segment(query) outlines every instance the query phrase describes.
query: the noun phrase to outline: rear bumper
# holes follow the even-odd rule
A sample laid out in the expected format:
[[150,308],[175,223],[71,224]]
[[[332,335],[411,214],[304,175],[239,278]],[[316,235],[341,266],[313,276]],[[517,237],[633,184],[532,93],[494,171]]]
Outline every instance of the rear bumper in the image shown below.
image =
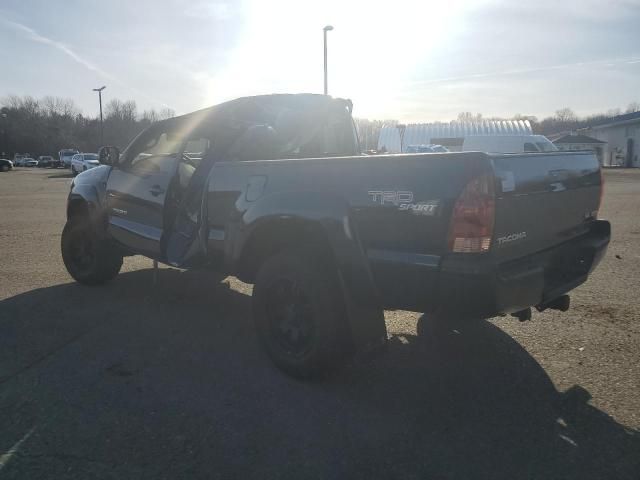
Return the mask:
[[610,223],[602,219],[593,222],[588,233],[552,248],[503,264],[493,264],[490,255],[485,258],[479,257],[472,259],[457,255],[444,258],[441,263],[438,286],[439,290],[437,309],[445,312],[482,317],[489,317],[504,313],[511,313],[525,308],[544,304],[570,291],[586,281],[589,275],[602,259],[606,251],[610,238]]

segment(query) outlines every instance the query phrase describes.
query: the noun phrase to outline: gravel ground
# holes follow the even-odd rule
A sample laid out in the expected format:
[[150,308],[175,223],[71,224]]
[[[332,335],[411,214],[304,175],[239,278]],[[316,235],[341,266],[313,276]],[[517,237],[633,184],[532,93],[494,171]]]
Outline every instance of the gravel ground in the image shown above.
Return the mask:
[[162,267],[159,285],[152,286],[151,261],[140,257],[126,258],[123,273],[107,287],[89,288],[72,283],[63,266],[59,252],[60,233],[65,219],[64,207],[70,179],[65,171],[17,169],[0,177],[0,477],[17,479],[350,478],[542,478],[640,479],[640,170],[607,170],[603,216],[612,220],[614,232],[608,255],[589,281],[574,292],[570,312],[534,314],[532,322],[520,323],[511,318],[475,322],[436,336],[425,318],[424,334],[416,335],[417,313],[386,312],[391,346],[384,355],[359,359],[333,379],[313,384],[297,382],[275,371],[260,349],[250,323],[250,287],[235,280]]

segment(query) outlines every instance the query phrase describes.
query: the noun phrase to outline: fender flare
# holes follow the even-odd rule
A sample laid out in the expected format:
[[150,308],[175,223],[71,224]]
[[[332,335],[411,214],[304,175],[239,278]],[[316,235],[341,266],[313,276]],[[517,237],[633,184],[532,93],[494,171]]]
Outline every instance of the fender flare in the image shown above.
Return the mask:
[[386,343],[387,335],[383,311],[366,255],[359,240],[357,231],[351,219],[349,205],[343,198],[317,192],[300,192],[290,191],[267,195],[252,203],[242,216],[242,221],[233,241],[229,242],[233,251],[229,252],[234,265],[241,257],[245,248],[255,231],[266,223],[276,220],[295,220],[318,225],[324,233],[334,256],[340,280],[346,308],[356,350],[371,350]]
[[[95,226],[97,231],[106,234],[106,222],[107,218],[106,201],[106,182],[110,169],[101,175],[92,175],[91,181],[77,181],[78,177],[73,181],[71,190],[68,196],[66,216],[68,221],[73,216],[75,208],[81,204],[86,210],[90,221]],[[91,169],[90,172],[98,169]]]

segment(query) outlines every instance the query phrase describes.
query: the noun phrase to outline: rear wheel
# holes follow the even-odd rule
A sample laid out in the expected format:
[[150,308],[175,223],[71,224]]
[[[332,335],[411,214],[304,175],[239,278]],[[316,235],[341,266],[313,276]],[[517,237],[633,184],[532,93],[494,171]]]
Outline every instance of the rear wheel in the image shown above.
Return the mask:
[[336,273],[328,266],[332,263],[322,259],[318,252],[303,250],[295,252],[277,254],[265,261],[256,277],[252,300],[254,321],[263,345],[272,361],[283,371],[295,377],[309,379],[323,376],[344,365],[350,351],[350,335]]
[[61,246],[63,261],[70,275],[81,284],[94,285],[102,284],[114,278],[119,272],[122,265],[123,257],[110,241],[99,236],[88,219],[83,218],[67,221],[62,233]]

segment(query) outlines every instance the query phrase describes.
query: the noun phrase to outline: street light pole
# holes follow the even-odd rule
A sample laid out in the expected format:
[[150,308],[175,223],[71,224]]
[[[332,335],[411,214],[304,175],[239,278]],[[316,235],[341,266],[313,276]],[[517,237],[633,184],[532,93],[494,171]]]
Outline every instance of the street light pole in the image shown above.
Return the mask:
[[104,145],[104,132],[103,121],[102,102],[101,95],[102,91],[107,87],[103,86],[99,88],[94,88],[93,91],[97,91],[99,95],[100,118],[101,136],[101,143],[100,147]]
[[324,94],[327,95],[328,93],[328,89],[327,54],[327,32],[333,30],[333,26],[328,25],[323,28],[324,51]]
[[2,153],[7,155],[8,156],[9,156],[9,152],[7,136],[7,127],[8,119],[7,121],[8,116],[7,114],[3,112],[0,116],[3,120],[3,151]]

